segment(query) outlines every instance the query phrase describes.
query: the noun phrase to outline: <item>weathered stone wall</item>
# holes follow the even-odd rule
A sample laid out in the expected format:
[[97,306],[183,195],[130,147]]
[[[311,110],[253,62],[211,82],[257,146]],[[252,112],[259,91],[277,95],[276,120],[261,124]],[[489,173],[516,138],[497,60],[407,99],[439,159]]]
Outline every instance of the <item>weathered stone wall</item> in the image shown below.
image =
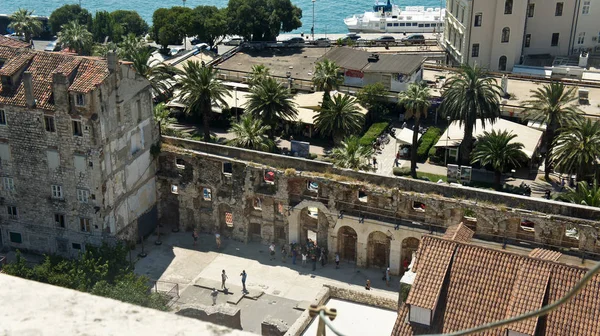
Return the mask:
[[261,336],[282,336],[288,331],[289,327],[284,321],[272,318],[271,316],[267,316],[261,323]]
[[329,294],[330,298],[335,298],[372,306],[385,309],[396,311],[398,310],[398,302],[396,298],[379,295],[375,292],[365,290],[361,291],[330,285],[323,285],[329,289]]
[[206,322],[212,323],[233,329],[242,330],[240,308],[224,305],[212,306],[208,306],[197,304],[187,304],[181,306],[175,314],[197,319]]
[[[56,108],[51,111],[39,109],[0,105],[7,115],[7,125],[0,126],[0,143],[8,145],[8,157],[2,160],[0,166],[0,185],[9,177],[14,183],[14,190],[0,188],[0,245],[40,252],[62,254],[68,256],[77,255],[88,244],[97,244],[106,239],[111,240],[115,238],[134,239],[138,236],[138,219],[142,218],[146,226],[150,226],[152,210],[156,203],[156,185],[154,160],[150,154],[150,146],[156,141],[157,133],[152,116],[152,104],[148,81],[137,75],[126,65],[121,65],[103,83],[84,96],[85,106],[74,106],[75,93],[68,91],[69,79],[61,74],[55,74],[51,87]],[[52,198],[52,184],[62,187],[62,198]],[[73,134],[73,121],[81,122],[82,137]],[[88,203],[78,201],[78,189],[88,192]],[[46,131],[45,117],[53,119],[55,131]],[[8,215],[7,206],[16,206],[17,218]],[[64,228],[56,222],[55,215],[64,217]],[[11,234],[22,238],[20,243],[11,240]],[[89,222],[89,230],[81,225],[82,219]]]
[[[401,261],[413,257],[407,245],[415,246],[415,240],[432,231],[444,232],[446,227],[463,221],[475,231],[478,238],[499,242],[540,245],[565,249],[574,247],[589,254],[600,252],[597,238],[600,231],[596,221],[583,218],[564,216],[561,212],[587,212],[592,219],[598,213],[598,209],[528,198],[527,207],[520,208],[469,198],[444,196],[444,194],[419,192],[420,187],[451,188],[413,180],[401,180],[414,188],[403,189],[392,183],[374,184],[371,174],[339,174],[287,170],[167,145],[164,145],[159,160],[159,213],[164,224],[190,229],[195,227],[205,231],[219,231],[226,236],[242,241],[259,240],[263,242],[304,242],[310,230],[315,233],[318,245],[328,248],[330,258],[343,249],[345,255],[354,255],[354,261],[358,266],[389,265],[393,274],[399,274]],[[576,228],[580,239],[568,237],[565,231],[570,228]],[[521,227],[522,220],[534,223],[533,231],[527,231]],[[266,172],[274,172],[274,183],[268,183],[264,177]],[[211,200],[204,200],[202,188],[208,188],[212,195]],[[227,212],[232,214],[233,225],[226,225]],[[538,204],[550,213],[533,211]],[[231,164],[231,173],[223,173],[223,167]],[[287,158],[286,164],[293,167],[295,159]],[[341,228],[348,237],[339,239]],[[174,185],[178,194],[170,193]],[[344,246],[344,242],[351,242],[354,246]],[[460,192],[464,188],[452,188]]]

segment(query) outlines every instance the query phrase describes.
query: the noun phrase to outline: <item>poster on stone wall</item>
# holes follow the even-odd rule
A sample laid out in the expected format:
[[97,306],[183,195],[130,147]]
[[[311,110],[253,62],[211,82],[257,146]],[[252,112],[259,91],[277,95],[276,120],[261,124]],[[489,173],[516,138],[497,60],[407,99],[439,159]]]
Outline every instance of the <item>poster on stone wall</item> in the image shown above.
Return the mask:
[[447,167],[447,181],[450,182],[458,182],[460,178],[460,175],[459,166],[454,164],[448,164]]

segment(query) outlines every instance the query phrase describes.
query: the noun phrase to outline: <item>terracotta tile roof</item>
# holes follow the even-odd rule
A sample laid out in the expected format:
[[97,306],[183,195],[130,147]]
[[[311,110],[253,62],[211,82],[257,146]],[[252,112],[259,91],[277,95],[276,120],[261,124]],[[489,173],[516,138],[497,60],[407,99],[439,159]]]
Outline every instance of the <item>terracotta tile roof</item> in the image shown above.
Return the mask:
[[548,260],[554,261],[558,261],[562,255],[562,253],[555,251],[540,248],[536,248],[529,253],[529,257],[534,258]]
[[[27,49],[18,49],[4,46],[0,46],[0,58],[6,61],[0,69],[0,75],[13,75],[22,69],[32,73],[34,96],[37,102],[36,107],[44,109],[54,109],[54,103],[52,97],[52,77],[54,73],[62,73],[71,80],[70,91],[86,93],[92,90],[103,82],[109,75],[106,61],[102,60],[67,55],[56,53],[38,52]],[[18,76],[11,90],[0,87],[0,104],[25,106],[25,98],[22,76]]]
[[462,242],[469,242],[474,235],[474,231],[469,228],[461,222],[460,224],[450,226],[446,231],[443,238]]
[[[406,303],[412,305],[431,310],[435,309],[449,265],[456,247],[456,243],[446,240],[436,239],[418,250],[413,271],[417,273],[416,277],[411,290],[408,295]],[[422,259],[421,255],[428,256]],[[419,281],[421,279],[428,279]]]
[[[431,327],[421,326],[406,321],[407,308],[401,309],[392,335],[410,335],[417,334],[434,332],[449,333],[521,314],[541,307],[562,297],[586,273],[585,269],[558,263],[554,261],[529,257],[425,235],[421,243],[417,256],[416,277],[407,299],[407,306],[412,304],[424,308],[431,309],[430,302],[436,302],[434,309],[434,320]],[[544,317],[531,319],[486,332],[478,335],[505,335],[510,330],[526,335],[560,336],[564,335],[577,336],[600,335],[600,275],[595,277],[577,296],[557,310]],[[440,281],[439,274],[445,274]],[[452,255],[449,263],[447,255]]]
[[0,46],[4,46],[14,48],[30,48],[31,46],[30,44],[22,41],[6,37],[2,35],[0,35]]

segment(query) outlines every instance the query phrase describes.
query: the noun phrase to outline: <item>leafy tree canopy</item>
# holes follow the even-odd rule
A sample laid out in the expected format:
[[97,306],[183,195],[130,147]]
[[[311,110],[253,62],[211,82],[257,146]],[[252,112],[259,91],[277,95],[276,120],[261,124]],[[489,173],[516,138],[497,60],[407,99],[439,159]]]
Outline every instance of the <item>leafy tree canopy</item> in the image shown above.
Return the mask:
[[121,32],[120,35],[125,36],[130,34],[134,34],[136,36],[141,36],[145,34],[149,31],[148,25],[136,11],[128,10],[117,10],[110,13],[110,14],[114,21],[120,28]]
[[49,23],[52,33],[56,34],[61,30],[63,25],[76,20],[79,24],[83,25],[87,28],[90,29],[93,21],[92,16],[89,11],[88,11],[77,4],[72,4],[70,5],[64,5],[58,8],[52,12],[49,18]]
[[91,32],[93,36],[94,41],[100,43],[104,43],[107,37],[114,40],[114,31],[115,23],[109,12],[105,11],[99,11],[95,13],[92,25]]
[[274,41],[281,32],[288,32],[301,27],[302,10],[292,4],[290,0],[230,0],[227,7],[229,23],[229,33],[233,35],[238,35],[243,37],[247,40],[258,41]]
[[152,37],[165,49],[171,44],[181,44],[186,35],[190,36],[193,35],[194,13],[193,9],[185,7],[173,7],[169,8],[159,8],[154,12],[153,17]]
[[227,30],[227,22],[225,13],[226,9],[219,9],[214,6],[198,6],[193,11],[193,17],[192,32],[199,40],[212,46],[215,45],[218,40],[226,34]]

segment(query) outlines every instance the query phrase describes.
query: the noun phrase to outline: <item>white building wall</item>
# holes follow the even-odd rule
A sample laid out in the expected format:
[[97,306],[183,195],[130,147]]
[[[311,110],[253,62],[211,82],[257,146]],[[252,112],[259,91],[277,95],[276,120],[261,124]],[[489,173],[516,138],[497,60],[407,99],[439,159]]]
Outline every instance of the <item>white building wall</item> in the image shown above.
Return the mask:
[[[505,1],[500,0],[496,2],[494,26],[491,37],[492,41],[492,46],[489,61],[489,69],[493,71],[512,71],[513,65],[520,63],[521,50],[523,42],[523,36],[527,4],[527,0],[513,0],[512,14],[505,14]],[[502,33],[505,28],[510,29],[508,42],[502,42]],[[505,70],[499,68],[500,59],[503,55],[507,58],[506,66]]]
[[[570,50],[570,38],[574,24],[574,15],[578,0],[562,0],[558,1],[538,0],[530,0],[530,3],[535,5],[534,13],[533,17],[527,17],[526,34],[531,34],[530,47],[523,47],[523,55],[543,54],[558,55],[568,55]],[[557,2],[563,2],[563,11],[562,16],[555,16]],[[558,46],[551,45],[553,33],[559,33]]]
[[[576,28],[573,37],[572,48],[579,50],[581,48],[586,49],[590,49],[595,52],[600,52],[600,23],[598,19],[600,16],[600,0],[581,0],[581,1],[578,7],[577,22]],[[585,6],[587,2],[589,2],[589,6]]]

